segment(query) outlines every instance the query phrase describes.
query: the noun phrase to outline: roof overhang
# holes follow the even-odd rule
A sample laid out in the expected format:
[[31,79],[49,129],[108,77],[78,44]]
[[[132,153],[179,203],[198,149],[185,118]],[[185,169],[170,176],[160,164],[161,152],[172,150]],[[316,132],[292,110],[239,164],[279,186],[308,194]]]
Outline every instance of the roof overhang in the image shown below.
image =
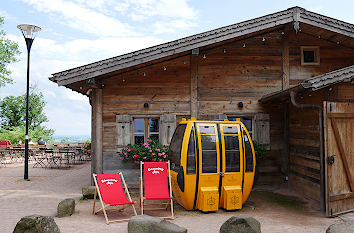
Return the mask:
[[299,7],[295,7],[282,11],[243,22],[220,28],[173,41],[137,51],[103,60],[75,68],[52,74],[51,81],[55,82],[60,86],[66,85],[111,73],[123,69],[182,53],[187,52],[193,49],[202,47],[221,42],[253,33],[273,28],[277,26],[292,23],[296,31],[300,30],[299,24],[303,23],[318,27],[337,33],[354,38],[354,25],[309,11]]
[[345,82],[351,82],[354,78],[354,65],[350,65],[352,66],[345,67],[325,74],[313,77],[304,81],[297,85],[287,89],[265,95],[258,101],[263,104],[268,104],[276,102],[283,101],[289,98],[291,92],[295,92],[297,93],[306,91],[310,91],[310,92],[319,90],[338,83]]

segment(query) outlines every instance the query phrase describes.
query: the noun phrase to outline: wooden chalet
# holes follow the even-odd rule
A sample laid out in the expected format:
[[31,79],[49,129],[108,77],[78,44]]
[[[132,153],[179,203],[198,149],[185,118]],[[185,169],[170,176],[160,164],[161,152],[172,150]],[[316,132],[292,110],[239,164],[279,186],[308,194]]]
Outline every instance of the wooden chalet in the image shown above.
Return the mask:
[[266,146],[267,153],[264,159],[259,162],[261,180],[270,183],[286,183],[298,194],[318,201],[318,205],[330,216],[354,210],[354,54],[354,25],[309,11],[299,7],[294,7],[289,9],[246,21],[137,51],[53,74],[50,80],[89,97],[92,108],[92,147],[93,153],[92,172],[103,173],[119,170],[125,172],[129,184],[137,182],[138,172],[134,165],[122,164],[115,153],[129,143],[141,142],[149,137],[159,138],[161,143],[168,144],[176,126],[182,118],[219,119],[240,117],[246,124],[254,140]]

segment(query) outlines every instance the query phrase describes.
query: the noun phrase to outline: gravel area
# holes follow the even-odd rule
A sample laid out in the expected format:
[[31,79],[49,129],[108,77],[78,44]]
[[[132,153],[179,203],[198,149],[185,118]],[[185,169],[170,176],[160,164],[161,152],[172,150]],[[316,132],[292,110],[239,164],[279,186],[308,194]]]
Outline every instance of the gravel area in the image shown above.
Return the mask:
[[[35,214],[55,216],[58,203],[65,198],[73,198],[77,201],[75,215],[68,217],[60,218],[54,217],[62,233],[83,232],[87,233],[94,232],[127,232],[127,223],[113,223],[106,226],[103,214],[91,215],[92,200],[80,200],[82,187],[90,184],[90,163],[80,165],[76,165],[69,169],[55,169],[29,168],[29,175],[30,181],[23,181],[23,166],[0,167],[0,203],[1,207],[0,216],[1,221],[0,232],[12,232],[19,219],[24,216]],[[188,228],[188,232],[199,233],[218,232],[223,222],[233,215],[246,214],[254,217],[261,222],[262,232],[280,233],[287,232],[307,232],[312,233],[325,232],[328,226],[336,222],[347,221],[354,221],[354,213],[344,215],[339,218],[327,218],[317,210],[313,206],[309,200],[292,197],[293,193],[285,189],[267,190],[256,189],[252,194],[242,210],[230,212],[219,210],[218,212],[205,214],[198,211],[186,211],[176,204],[176,219],[171,221],[181,226]],[[129,209],[123,212],[116,212],[115,215],[128,215],[132,213]],[[133,199],[137,201],[138,196],[133,194]],[[136,207],[139,214],[140,209],[137,202]]]

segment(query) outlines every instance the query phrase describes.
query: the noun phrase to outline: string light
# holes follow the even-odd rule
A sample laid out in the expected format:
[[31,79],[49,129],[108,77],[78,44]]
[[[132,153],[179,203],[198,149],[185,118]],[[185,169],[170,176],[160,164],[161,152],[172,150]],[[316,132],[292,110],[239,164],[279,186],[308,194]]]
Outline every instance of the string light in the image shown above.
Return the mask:
[[168,69],[164,66],[163,69],[165,71]]
[[318,38],[321,38],[321,35],[318,35]]
[[82,88],[84,87],[80,86],[80,90],[84,89]]
[[282,31],[281,34],[282,35],[286,34]]
[[244,49],[246,46],[246,44],[244,42],[242,46]]
[[124,77],[123,77],[122,81],[125,82],[126,81]]
[[146,76],[146,72],[143,72],[143,76],[145,77]]
[[206,59],[206,55],[204,53],[203,58],[204,59]]
[[264,36],[262,39],[262,42],[265,42],[266,40]]
[[186,64],[186,61],[184,59],[183,64]]
[[339,46],[340,42],[339,41],[336,42]]
[[226,53],[226,49],[224,47],[223,52],[224,53]]

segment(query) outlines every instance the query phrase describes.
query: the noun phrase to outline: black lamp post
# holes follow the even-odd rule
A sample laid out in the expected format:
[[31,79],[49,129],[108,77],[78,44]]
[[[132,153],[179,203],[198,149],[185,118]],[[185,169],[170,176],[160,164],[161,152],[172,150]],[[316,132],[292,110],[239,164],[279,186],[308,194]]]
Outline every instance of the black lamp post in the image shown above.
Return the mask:
[[18,29],[20,29],[25,39],[27,47],[28,54],[27,59],[27,78],[26,99],[26,123],[25,144],[25,160],[24,175],[24,179],[28,181],[28,139],[29,141],[28,132],[28,120],[29,100],[29,76],[30,56],[30,52],[33,41],[34,40],[36,35],[41,29],[40,27],[32,25],[31,25],[22,24],[17,26]]

